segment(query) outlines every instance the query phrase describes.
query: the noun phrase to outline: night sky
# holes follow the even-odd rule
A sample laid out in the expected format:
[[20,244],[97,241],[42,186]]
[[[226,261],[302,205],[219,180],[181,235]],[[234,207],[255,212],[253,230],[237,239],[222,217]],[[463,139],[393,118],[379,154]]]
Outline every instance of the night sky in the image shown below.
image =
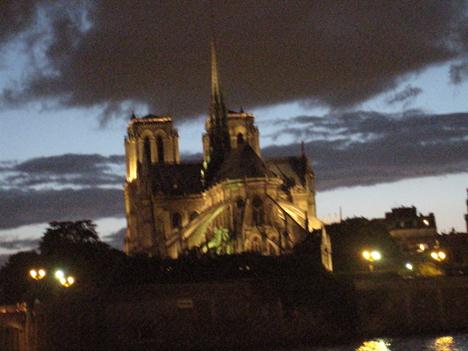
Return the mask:
[[317,202],[319,217],[328,222],[336,220],[340,205],[344,216],[382,217],[391,207],[415,205],[422,213],[434,212],[440,231],[464,230],[465,196],[468,185],[468,2],[464,1],[215,1],[90,1],[2,0],[0,8],[0,256],[33,247],[49,221],[87,218],[95,220],[104,239],[119,246],[125,224],[122,191],[124,166],[123,143],[127,122],[133,110],[138,116],[148,113],[173,115],[179,130],[182,157],[193,159],[201,152],[201,134],[209,100],[209,44],[211,36],[210,13],[214,12],[221,80],[228,109],[246,109],[256,115],[264,157],[299,154],[301,140],[313,163],[317,180]]

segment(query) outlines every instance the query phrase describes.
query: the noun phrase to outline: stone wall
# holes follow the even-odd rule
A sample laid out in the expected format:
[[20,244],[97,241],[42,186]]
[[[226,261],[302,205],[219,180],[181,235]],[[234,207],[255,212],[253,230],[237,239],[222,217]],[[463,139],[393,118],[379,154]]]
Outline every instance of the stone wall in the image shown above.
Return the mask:
[[232,281],[219,283],[169,284],[122,287],[111,292],[59,297],[52,303],[37,306],[29,318],[29,325],[24,328],[30,337],[26,351],[122,350],[251,348],[255,346],[286,345],[301,343],[309,344],[338,341],[364,336],[401,335],[460,330],[466,330],[468,326],[468,279],[463,277],[448,277],[424,279],[378,278],[368,279],[334,279],[331,275],[298,279]]

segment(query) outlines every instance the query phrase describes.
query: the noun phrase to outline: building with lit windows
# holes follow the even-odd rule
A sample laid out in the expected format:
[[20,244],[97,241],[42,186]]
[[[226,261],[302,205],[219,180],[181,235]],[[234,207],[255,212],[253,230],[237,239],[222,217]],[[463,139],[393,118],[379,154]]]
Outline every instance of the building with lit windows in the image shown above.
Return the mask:
[[436,222],[434,214],[432,213],[425,215],[418,213],[416,207],[412,206],[413,207],[404,207],[392,208],[390,212],[385,213],[385,218],[376,220],[383,223],[386,227],[390,234],[399,244],[405,251],[414,252],[421,252],[438,245],[437,240],[439,236],[437,230]]
[[176,258],[186,250],[214,251],[221,253],[257,252],[264,255],[279,255],[290,252],[296,245],[310,236],[319,236],[321,261],[325,269],[332,270],[330,241],[322,223],[316,216],[314,173],[309,160],[303,151],[297,156],[264,160],[261,156],[259,133],[253,114],[242,111],[235,112],[226,109],[219,81],[215,44],[211,44],[211,100],[203,138],[203,161],[194,163],[180,162],[178,135],[171,116],[148,115],[143,117],[131,116],[125,141],[126,163],[125,201],[127,228],[124,248],[128,254],[143,253],[164,258]]

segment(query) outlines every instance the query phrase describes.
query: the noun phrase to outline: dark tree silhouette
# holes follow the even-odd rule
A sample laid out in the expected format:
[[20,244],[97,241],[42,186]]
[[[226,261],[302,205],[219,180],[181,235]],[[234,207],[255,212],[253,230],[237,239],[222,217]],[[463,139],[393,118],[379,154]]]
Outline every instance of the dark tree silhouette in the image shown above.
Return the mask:
[[10,256],[6,264],[0,269],[0,304],[15,303],[19,301],[19,299],[23,298],[31,287],[31,283],[28,275],[29,269],[39,266],[41,261],[40,255],[39,255],[34,251],[25,251]]
[[96,226],[91,220],[79,220],[81,221],[51,222],[39,244],[39,249],[42,255],[57,255],[73,253],[78,249],[78,250],[86,248],[98,247],[103,248],[108,246],[100,241],[96,230]]
[[[39,243],[39,252],[34,251],[22,252],[12,255],[0,271],[0,297],[3,302],[17,302],[32,295],[38,296],[38,286],[41,286],[40,295],[44,298],[51,296],[57,289],[58,283],[54,279],[54,273],[57,269],[61,269],[76,279],[76,283],[71,290],[80,291],[89,291],[95,288],[109,287],[118,275],[118,271],[125,259],[124,253],[114,249],[100,240],[96,230],[96,226],[91,220],[81,220],[73,222],[51,222],[45,232]],[[30,268],[40,268],[47,269],[47,277],[39,283],[32,280],[28,275]]]

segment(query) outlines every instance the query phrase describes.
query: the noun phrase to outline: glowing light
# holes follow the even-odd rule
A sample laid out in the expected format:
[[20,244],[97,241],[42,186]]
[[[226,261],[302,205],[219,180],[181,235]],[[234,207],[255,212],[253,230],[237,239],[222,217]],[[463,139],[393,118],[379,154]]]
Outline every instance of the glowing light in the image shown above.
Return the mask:
[[67,276],[67,277],[64,276],[59,278],[59,281],[61,285],[67,288],[74,284],[75,282],[75,278],[71,276]]
[[421,243],[417,246],[419,247],[418,251],[420,252],[424,252],[426,250],[427,246],[426,244]]
[[382,259],[382,255],[379,251],[375,250],[370,251],[366,250],[365,249],[362,253],[362,257],[366,260],[371,262],[378,261]]
[[443,336],[445,337],[440,337],[435,340],[434,343],[434,350],[437,351],[446,351],[457,350],[459,349],[454,347],[454,342],[453,337],[449,336]]
[[367,260],[369,260],[371,258],[371,254],[370,252],[366,250],[367,251],[363,251],[362,254],[363,258]]
[[30,277],[36,280],[40,280],[44,278],[46,275],[46,270],[41,268],[37,270],[35,269],[31,269],[29,272]]
[[430,254],[431,258],[440,262],[441,261],[445,260],[447,257],[446,253],[443,251],[432,251]]
[[380,252],[378,251],[372,251],[371,254],[371,258],[375,261],[377,261],[381,260],[382,256]]
[[57,270],[55,273],[55,278],[59,280],[59,281],[65,277],[65,273],[61,270]]
[[357,347],[356,351],[389,351],[391,350],[387,347],[391,345],[390,344],[384,340],[374,340],[370,341],[364,341],[362,345],[358,348]]
[[46,271],[43,269],[39,269],[38,272],[39,279],[41,279],[45,277],[46,275]]
[[423,219],[423,223],[427,226],[431,225],[430,224],[430,223],[427,219]]
[[405,266],[408,270],[412,271],[414,268],[412,264],[410,263],[406,263]]

